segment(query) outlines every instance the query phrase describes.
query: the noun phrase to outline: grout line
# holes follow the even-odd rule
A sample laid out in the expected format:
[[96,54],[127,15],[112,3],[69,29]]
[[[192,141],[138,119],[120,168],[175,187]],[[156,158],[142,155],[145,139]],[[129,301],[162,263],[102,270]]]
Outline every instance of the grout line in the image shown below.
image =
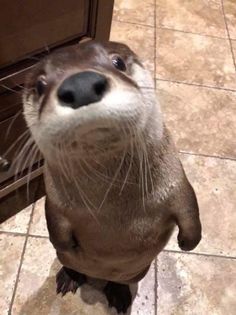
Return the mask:
[[229,43],[232,56],[233,61],[235,69],[236,72],[236,63],[234,54],[233,49],[232,43],[231,41],[230,34],[228,26],[226,17],[224,7],[224,0],[221,0],[222,9],[224,20],[227,33]]
[[137,25],[152,28],[156,27],[154,28],[162,30],[167,30],[171,31],[178,32],[186,34],[196,35],[200,36],[207,37],[224,40],[227,40],[227,37],[218,36],[214,35],[211,35],[194,32],[186,31],[178,29],[162,26],[156,26],[158,25],[153,26],[148,24],[136,22],[127,21],[121,20],[118,18],[113,18],[113,21],[117,22],[130,24],[133,25]]
[[184,151],[182,150],[178,150],[178,151],[180,154],[189,155],[197,156],[201,157],[212,158],[219,159],[223,160],[236,161],[236,158],[226,157],[219,156],[213,155],[204,154],[200,153],[196,153]]
[[25,238],[26,234],[27,233],[19,232],[6,231],[2,230],[1,229],[0,234],[4,234],[16,236],[24,236]]
[[12,313],[12,309],[16,294],[16,292],[19,280],[21,269],[23,264],[23,260],[26,248],[27,242],[27,238],[28,240],[27,234],[25,237],[25,240],[22,252],[21,254],[19,267],[17,272],[16,279],[11,300],[10,303],[8,313],[8,315],[11,315]]
[[[30,232],[31,226],[33,219],[33,215],[34,217],[36,203],[34,201],[33,207],[30,218],[27,231],[26,236],[28,237]],[[37,195],[37,194],[38,193],[34,194]]]
[[157,26],[157,28],[163,30],[167,30],[171,31],[178,32],[186,34],[196,35],[204,37],[214,38],[216,39],[227,40],[227,37],[224,37],[213,35],[204,34],[200,33],[187,31],[171,28],[163,26]]
[[175,253],[183,255],[191,255],[200,256],[216,258],[222,259],[235,260],[236,260],[236,257],[234,256],[229,256],[214,254],[210,254],[194,252],[189,252],[174,250],[165,250],[164,248],[163,252],[171,253]]
[[27,235],[31,238],[38,238],[45,239],[49,239],[49,236],[40,235],[34,234],[29,234]]
[[134,25],[138,26],[137,25],[146,27],[150,28],[154,28],[154,26],[147,24],[135,22],[125,21],[119,20],[119,18],[113,18],[113,21],[121,23],[125,23],[133,25]]
[[236,91],[236,89],[232,89],[228,88],[214,86],[204,85],[196,83],[193,83],[181,81],[176,80],[166,79],[156,77],[156,80],[159,81],[169,82],[178,84],[182,84],[186,85],[199,87],[211,89],[226,91],[233,92],[235,93]]
[[31,223],[33,218],[33,212],[35,207],[35,203],[33,203],[33,209],[32,209],[29,222],[26,235],[25,236],[25,240],[22,252],[20,259],[20,264],[17,272],[16,281],[15,283],[13,292],[9,307],[8,314],[9,315],[13,314],[12,313],[12,309],[16,295],[16,293],[19,281],[21,271],[24,259],[24,257],[26,249],[29,236],[29,232]]
[[49,236],[44,235],[32,234],[34,233],[30,234],[32,233],[27,234],[22,232],[18,232],[6,231],[0,231],[0,235],[3,234],[5,234],[15,236],[24,236],[24,237],[28,236],[34,238],[40,238],[49,239]]

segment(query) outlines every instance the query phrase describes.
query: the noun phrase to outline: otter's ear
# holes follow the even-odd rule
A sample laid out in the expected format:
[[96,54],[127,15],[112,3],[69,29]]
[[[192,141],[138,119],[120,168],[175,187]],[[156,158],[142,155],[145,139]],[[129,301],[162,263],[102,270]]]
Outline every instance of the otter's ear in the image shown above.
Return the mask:
[[180,248],[185,251],[189,251],[194,249],[197,246],[201,239],[201,224],[199,216],[199,210],[197,200],[194,191],[192,187],[186,178],[185,178],[176,194],[173,198],[172,203],[171,210],[174,216],[179,229],[178,238],[178,243]]

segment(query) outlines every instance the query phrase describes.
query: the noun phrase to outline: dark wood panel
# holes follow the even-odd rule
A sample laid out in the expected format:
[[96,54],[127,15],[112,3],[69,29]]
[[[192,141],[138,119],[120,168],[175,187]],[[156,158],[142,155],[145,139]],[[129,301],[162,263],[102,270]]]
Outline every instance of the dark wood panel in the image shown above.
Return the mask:
[[[15,182],[4,189],[0,190],[0,224],[16,214],[30,205],[34,202],[42,197],[45,193],[45,188],[43,184],[43,175],[39,176],[38,169],[37,172],[32,173],[32,178],[29,184],[26,178],[26,184],[22,183],[23,179]],[[32,179],[34,175],[37,178]]]
[[0,115],[1,121],[6,120],[6,119],[11,117],[17,113],[18,111],[22,110],[22,89],[19,88],[10,92],[9,90],[1,95],[0,96]]
[[[29,131],[27,128],[22,114],[16,114],[15,116],[8,119],[0,123],[0,133],[1,137],[0,146],[0,157],[1,161],[0,166],[0,188],[4,183],[5,181],[15,177],[19,177],[19,174],[24,174],[25,171],[34,164],[43,158],[39,154],[35,155],[31,154],[33,146],[33,143],[28,142],[23,152],[22,148],[29,138]],[[4,161],[9,163],[10,168],[6,167],[2,167]]]
[[90,22],[88,25],[88,33],[91,38],[95,38],[96,40],[105,41],[109,39],[112,20],[112,15],[114,3],[114,0],[93,0],[92,2],[91,0],[90,15]]
[[44,0],[38,1],[24,0],[18,1],[0,0],[0,65],[4,66],[11,63],[14,63],[26,55],[46,48],[59,42],[71,39],[73,37],[86,33],[88,20],[89,8],[89,1],[83,0],[72,0],[68,1],[64,0]]

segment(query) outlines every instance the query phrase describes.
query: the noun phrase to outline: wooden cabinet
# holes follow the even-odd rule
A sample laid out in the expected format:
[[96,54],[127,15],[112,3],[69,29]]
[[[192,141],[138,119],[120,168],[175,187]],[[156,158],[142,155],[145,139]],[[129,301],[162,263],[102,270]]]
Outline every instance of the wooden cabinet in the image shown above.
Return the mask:
[[[54,49],[63,46],[73,44],[85,39],[89,39],[108,40],[109,36],[112,16],[113,4],[113,0],[48,0],[36,1],[26,0],[16,1],[0,0],[0,4],[1,8],[0,13],[0,198],[4,196],[16,188],[26,183],[27,177],[32,179],[42,173],[41,158],[39,155],[32,166],[32,157],[28,156],[28,160],[26,160],[17,166],[22,168],[18,175],[15,161],[15,157],[19,157],[22,146],[27,137],[26,126],[22,114],[22,94],[23,84],[25,76],[31,67],[44,56]],[[26,137],[19,138],[24,132]]]
[[79,35],[86,34],[89,11],[89,1],[83,0],[74,0],[66,1],[62,0],[52,1],[45,0],[37,1],[24,0],[18,1],[13,1],[5,0],[1,6],[1,25],[4,25],[0,29],[0,66],[9,64],[13,61],[19,60],[32,53],[36,53],[38,51],[47,49],[48,46],[56,45],[61,42],[65,41]]

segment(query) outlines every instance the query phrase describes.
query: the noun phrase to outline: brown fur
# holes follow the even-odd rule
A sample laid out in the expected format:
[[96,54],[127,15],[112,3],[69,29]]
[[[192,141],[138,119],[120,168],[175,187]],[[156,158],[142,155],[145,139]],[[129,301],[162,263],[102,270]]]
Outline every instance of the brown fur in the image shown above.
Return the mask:
[[[158,119],[155,108],[149,117],[148,123],[142,131],[146,149],[146,162],[140,162],[140,152],[141,146],[131,147],[123,136],[117,135],[104,127],[103,132],[109,134],[108,140],[100,143],[104,150],[97,151],[93,143],[88,143],[86,137],[82,137],[83,153],[86,161],[78,161],[77,155],[67,155],[61,163],[56,157],[52,159],[45,154],[45,181],[47,193],[46,204],[46,216],[51,241],[55,248],[59,259],[64,266],[89,276],[121,283],[128,283],[139,281],[146,273],[151,263],[156,256],[165,246],[175,226],[178,225],[179,231],[178,241],[181,248],[185,250],[191,250],[197,245],[201,238],[201,227],[197,202],[194,192],[187,179],[168,131],[163,124],[163,131],[156,131]],[[51,74],[50,84],[41,106],[43,106],[42,115],[46,116],[52,91],[64,78],[75,71],[78,62],[80,71],[89,68],[115,77],[118,82],[138,91],[139,87],[132,74],[132,67],[134,63],[141,65],[136,56],[131,52],[127,46],[115,43],[107,43],[102,46],[103,51],[110,53],[117,53],[122,56],[127,65],[127,74],[120,73],[108,63],[97,44],[84,44],[78,48],[72,47],[53,55],[34,70],[28,80],[28,88],[33,88],[38,76],[44,73],[43,69],[49,65],[57,70]],[[30,105],[25,101],[26,119],[29,125],[35,123],[31,117],[36,114],[27,115]],[[79,145],[75,140],[71,145],[75,152],[79,152]],[[26,101],[32,93],[30,89],[25,97]],[[84,202],[83,191],[90,202]],[[66,171],[63,172],[61,165],[64,163]],[[33,108],[34,113],[40,110]]]

